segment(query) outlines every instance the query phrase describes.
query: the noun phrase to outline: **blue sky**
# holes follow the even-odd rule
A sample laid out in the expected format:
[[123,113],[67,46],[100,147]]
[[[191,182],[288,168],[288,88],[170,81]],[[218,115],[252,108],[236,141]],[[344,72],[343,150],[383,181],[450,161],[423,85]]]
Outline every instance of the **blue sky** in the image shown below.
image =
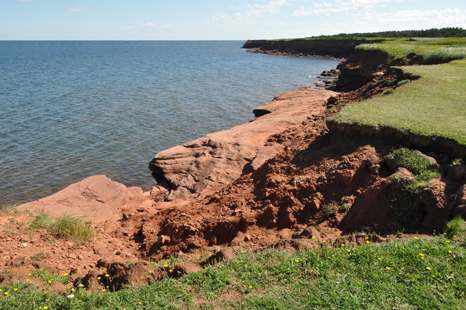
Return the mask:
[[239,0],[235,1],[211,0],[173,0],[169,1],[141,0],[0,0],[0,40],[231,40],[293,38],[325,34],[413,29],[422,29],[448,27],[466,27],[466,0],[461,0],[328,0],[324,1],[302,0]]

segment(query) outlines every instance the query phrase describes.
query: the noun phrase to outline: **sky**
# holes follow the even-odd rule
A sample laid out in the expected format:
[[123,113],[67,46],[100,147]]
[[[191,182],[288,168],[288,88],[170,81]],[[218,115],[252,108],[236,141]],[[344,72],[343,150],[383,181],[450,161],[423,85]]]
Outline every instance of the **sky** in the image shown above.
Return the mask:
[[358,32],[371,32],[393,30],[412,30],[448,27],[466,27],[466,0],[330,0],[324,1],[302,0],[238,0],[234,1],[214,0],[30,0],[0,0],[0,40],[236,40],[259,39],[299,38],[311,36]]

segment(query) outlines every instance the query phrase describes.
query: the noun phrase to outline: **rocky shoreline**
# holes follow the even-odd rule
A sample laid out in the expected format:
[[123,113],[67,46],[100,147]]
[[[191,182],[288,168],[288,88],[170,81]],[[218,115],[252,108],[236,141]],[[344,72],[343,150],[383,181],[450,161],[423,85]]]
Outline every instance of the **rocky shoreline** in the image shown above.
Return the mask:
[[[26,213],[17,216],[1,215],[0,264],[5,272],[23,274],[14,277],[15,281],[24,280],[31,269],[45,268],[56,273],[70,272],[74,274],[72,281],[74,286],[81,284],[91,290],[99,287],[98,278],[107,272],[116,281],[111,286],[116,290],[127,284],[139,285],[148,283],[139,279],[150,271],[156,281],[167,275],[167,269],[176,270],[176,276],[199,270],[206,264],[232,256],[225,247],[239,247],[254,250],[270,247],[282,247],[290,250],[364,242],[366,235],[356,236],[349,233],[356,231],[370,232],[374,242],[384,242],[399,231],[429,233],[442,228],[446,220],[457,214],[466,216],[466,168],[464,164],[453,165],[445,176],[433,181],[412,204],[414,216],[411,228],[404,227],[397,213],[403,206],[395,199],[403,190],[401,179],[414,177],[408,170],[385,164],[386,156],[406,141],[416,146],[437,164],[444,164],[454,158],[466,156],[465,148],[450,141],[407,134],[391,129],[333,123],[327,119],[344,106],[376,95],[383,91],[383,79],[415,79],[387,66],[382,55],[374,55],[369,59],[363,55],[350,56],[352,43],[349,39],[340,46],[328,40],[319,47],[315,41],[285,43],[247,42],[247,46],[273,47],[281,53],[325,54],[338,50],[335,55],[349,57],[336,68],[323,73],[324,89],[302,88],[274,96],[274,100],[255,109],[253,121],[158,153],[150,163],[150,168],[159,185],[145,193],[138,187],[128,188],[103,176],[94,176],[72,185],[53,195],[18,207],[23,210],[45,211],[57,217],[69,213],[84,216],[98,233],[93,242],[79,245],[66,240],[56,240],[51,244],[47,232],[39,230],[29,235],[20,232],[32,217]],[[157,269],[141,261],[165,259],[175,254],[186,263]],[[188,262],[194,251],[211,253],[210,258],[198,265]],[[7,283],[14,278],[4,276],[0,282]],[[57,284],[56,291],[64,291],[65,287]],[[297,48],[307,45],[306,52]],[[127,265],[128,260],[139,263]]]

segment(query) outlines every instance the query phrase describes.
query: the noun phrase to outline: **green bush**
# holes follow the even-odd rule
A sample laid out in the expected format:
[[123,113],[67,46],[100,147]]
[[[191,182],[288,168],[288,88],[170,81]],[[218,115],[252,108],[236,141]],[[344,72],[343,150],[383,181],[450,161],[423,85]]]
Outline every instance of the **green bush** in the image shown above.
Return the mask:
[[411,172],[417,177],[419,177],[424,180],[428,180],[441,175],[436,169],[431,169],[436,163],[420,152],[416,150],[411,150],[407,148],[401,148],[387,155],[385,161],[389,161],[393,165],[395,166],[395,169],[402,167],[407,169]]

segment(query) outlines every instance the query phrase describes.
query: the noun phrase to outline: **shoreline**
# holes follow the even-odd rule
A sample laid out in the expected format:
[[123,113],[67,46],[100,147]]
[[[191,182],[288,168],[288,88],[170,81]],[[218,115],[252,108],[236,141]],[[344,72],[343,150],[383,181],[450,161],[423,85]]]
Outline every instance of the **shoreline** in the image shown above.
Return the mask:
[[[34,233],[30,247],[20,247],[27,240],[3,240],[3,248],[13,249],[4,253],[3,262],[13,261],[22,253],[35,254],[39,251],[46,251],[57,270],[66,270],[68,264],[77,273],[86,273],[88,278],[97,277],[100,265],[113,275],[110,265],[139,268],[137,264],[127,265],[125,261],[161,261],[176,256],[186,261],[196,253],[222,253],[226,247],[256,250],[271,248],[284,248],[292,250],[340,247],[344,244],[365,244],[370,235],[371,242],[384,242],[399,233],[414,234],[441,231],[445,222],[466,200],[466,186],[456,182],[456,171],[461,174],[464,165],[453,166],[445,177],[435,179],[412,204],[413,216],[411,227],[405,227],[399,214],[404,206],[395,198],[405,191],[405,183],[416,176],[407,169],[387,162],[390,155],[407,141],[423,150],[433,141],[414,135],[403,136],[403,132],[387,129],[335,123],[328,119],[346,105],[381,94],[386,79],[396,80],[400,72],[380,68],[377,59],[359,66],[353,58],[340,65],[342,78],[355,79],[354,85],[370,79],[366,85],[375,91],[365,94],[366,88],[343,93],[304,87],[276,95],[272,101],[254,109],[257,118],[249,122],[157,153],[150,165],[160,184],[144,194],[138,187],[128,188],[103,176],[90,177],[55,194],[19,208],[23,210],[54,211],[55,217],[74,210],[94,221],[94,226],[99,235],[92,243],[78,248],[59,240],[54,247],[42,241],[48,238],[44,232]],[[436,149],[427,158],[434,167],[444,164],[444,155]],[[139,278],[127,280],[140,285]],[[86,278],[74,281],[75,286]],[[440,141],[440,149],[446,146]]]

